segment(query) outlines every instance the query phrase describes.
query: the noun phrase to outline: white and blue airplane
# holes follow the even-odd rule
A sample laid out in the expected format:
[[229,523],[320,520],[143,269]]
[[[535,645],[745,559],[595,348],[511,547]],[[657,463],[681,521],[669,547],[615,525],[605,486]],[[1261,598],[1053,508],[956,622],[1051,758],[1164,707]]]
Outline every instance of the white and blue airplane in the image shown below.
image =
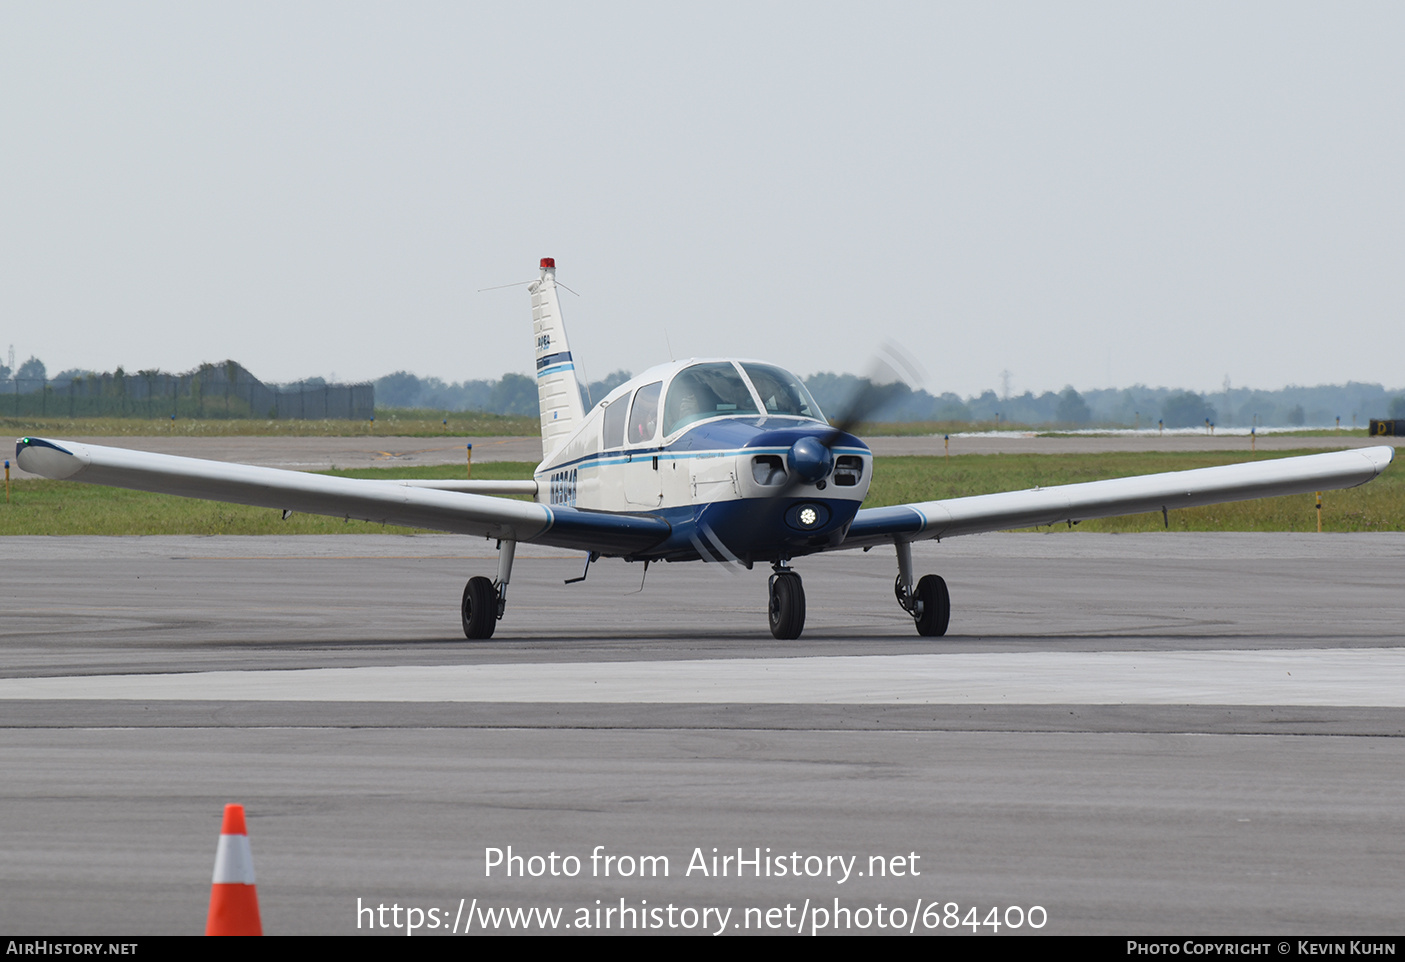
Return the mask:
[[[531,292],[543,458],[530,481],[390,481],[350,479],[29,437],[18,440],[17,461],[23,469],[41,476],[280,509],[480,536],[498,541],[497,576],[470,578],[461,600],[462,627],[468,639],[489,639],[503,613],[518,542],[585,551],[585,572],[601,556],[648,562],[697,561],[769,566],[769,624],[776,639],[799,638],[805,622],[805,594],[792,561],[818,552],[889,545],[896,551],[896,600],[924,637],[946,634],[950,613],[949,590],[940,575],[914,575],[910,544],[929,539],[1356,486],[1374,479],[1392,460],[1393,449],[1385,446],[1168,473],[876,508],[861,508],[875,469],[870,449],[843,424],[831,425],[798,377],[773,364],[741,359],[691,359],[654,367],[613,390],[588,412],[584,408],[558,299],[554,259],[544,258]],[[502,495],[532,495],[532,503]]]

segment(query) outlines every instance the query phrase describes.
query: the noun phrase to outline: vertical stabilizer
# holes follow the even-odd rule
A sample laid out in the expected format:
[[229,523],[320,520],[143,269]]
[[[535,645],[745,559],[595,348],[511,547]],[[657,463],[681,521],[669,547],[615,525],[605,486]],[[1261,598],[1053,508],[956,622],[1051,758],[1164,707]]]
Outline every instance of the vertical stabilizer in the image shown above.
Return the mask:
[[576,374],[561,314],[555,278],[554,258],[542,258],[541,263],[541,278],[530,286],[535,340],[536,374],[539,396],[543,453],[544,460],[558,448],[582,422],[584,415]]

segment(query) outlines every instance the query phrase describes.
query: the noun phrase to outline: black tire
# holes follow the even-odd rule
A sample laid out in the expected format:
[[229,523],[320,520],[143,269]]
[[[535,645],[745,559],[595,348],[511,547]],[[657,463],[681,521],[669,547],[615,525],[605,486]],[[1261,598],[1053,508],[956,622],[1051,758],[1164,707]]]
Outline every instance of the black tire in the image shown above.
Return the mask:
[[918,633],[923,636],[944,636],[947,630],[950,617],[950,600],[947,585],[942,577],[928,574],[922,577],[916,587],[916,597],[922,613],[915,619]]
[[771,632],[777,640],[792,640],[798,638],[803,631],[806,609],[803,585],[799,576],[791,571],[776,576],[771,586],[769,600],[769,619]]
[[464,590],[461,609],[463,628],[466,637],[471,640],[481,640],[491,638],[497,622],[497,592],[489,578],[479,576],[470,579]]

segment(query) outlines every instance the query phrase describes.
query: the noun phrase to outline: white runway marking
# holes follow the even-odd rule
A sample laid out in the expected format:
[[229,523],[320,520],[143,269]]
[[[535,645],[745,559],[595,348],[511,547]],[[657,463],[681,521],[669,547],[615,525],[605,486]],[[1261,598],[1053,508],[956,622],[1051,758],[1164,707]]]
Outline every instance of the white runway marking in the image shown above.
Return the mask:
[[605,663],[417,666],[0,679],[0,699],[230,700],[235,701],[840,704],[1111,704],[1405,707],[1405,648],[1185,652],[1065,652],[773,658]]

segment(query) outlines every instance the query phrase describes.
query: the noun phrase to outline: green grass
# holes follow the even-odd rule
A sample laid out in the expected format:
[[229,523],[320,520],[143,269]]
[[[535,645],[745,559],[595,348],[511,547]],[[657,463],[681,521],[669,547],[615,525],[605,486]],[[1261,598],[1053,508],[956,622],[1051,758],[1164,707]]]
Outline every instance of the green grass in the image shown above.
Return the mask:
[[427,437],[450,436],[539,436],[541,426],[537,417],[504,416],[477,412],[439,412],[407,409],[378,412],[375,421],[270,419],[227,419],[49,418],[0,417],[0,435],[49,437],[262,436],[316,437],[321,436],[355,437],[402,436]]
[[[1365,425],[1355,429],[1345,425],[1341,429],[1327,428],[1300,429],[1258,428],[1259,437],[1270,436],[1274,438],[1315,437],[1331,437],[1350,438],[1371,436]],[[1061,438],[1086,436],[1090,433],[1124,431],[1133,429],[1133,425],[1121,424],[1090,424],[1074,430],[1064,427],[1044,427],[1035,429],[1039,437]],[[1244,435],[1228,434],[1219,429],[1213,434],[1204,430],[1203,426],[1190,426],[1198,435],[1208,437],[1244,437]],[[1157,425],[1143,423],[1138,430],[1149,433]],[[1233,426],[1238,431],[1244,426]]]
[[[65,482],[36,480],[12,484],[10,503],[0,505],[0,535],[31,534],[53,535],[406,533],[406,529],[299,513],[284,522],[277,511]],[[954,457],[879,457],[867,505],[872,507],[1235,463],[1252,459],[1243,455],[1184,452],[1118,452],[1098,454],[1040,455],[966,455]],[[1170,528],[1179,531],[1315,531],[1316,514],[1311,494],[1171,511]],[[1364,487],[1324,493],[1324,531],[1405,531],[1405,472],[1395,467]],[[462,466],[375,468],[326,472],[340,476],[376,478],[462,478]],[[1162,516],[1158,513],[1084,522],[1072,531],[1162,531]],[[473,465],[475,479],[529,479],[535,465],[527,462],[487,462]],[[1259,456],[1258,461],[1275,458],[1308,450]]]

